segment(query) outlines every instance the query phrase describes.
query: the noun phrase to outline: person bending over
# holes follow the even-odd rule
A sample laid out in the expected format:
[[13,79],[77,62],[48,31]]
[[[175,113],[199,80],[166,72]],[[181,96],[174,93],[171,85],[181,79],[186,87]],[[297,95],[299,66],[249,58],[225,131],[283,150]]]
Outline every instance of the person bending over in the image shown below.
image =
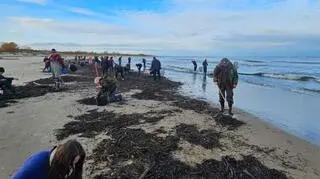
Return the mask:
[[86,155],[84,150],[80,143],[75,140],[70,140],[65,143],[57,146],[49,150],[42,151],[35,153],[28,158],[17,171],[13,174],[12,179],[82,179],[83,167]]
[[100,82],[101,87],[96,97],[97,105],[100,106],[107,105],[108,103],[115,102],[123,100],[122,99],[121,95],[116,95],[117,85],[117,80],[112,76],[106,76],[108,75],[101,77]]
[[138,76],[140,76],[142,65],[143,64],[139,63],[137,64],[136,64],[138,71]]

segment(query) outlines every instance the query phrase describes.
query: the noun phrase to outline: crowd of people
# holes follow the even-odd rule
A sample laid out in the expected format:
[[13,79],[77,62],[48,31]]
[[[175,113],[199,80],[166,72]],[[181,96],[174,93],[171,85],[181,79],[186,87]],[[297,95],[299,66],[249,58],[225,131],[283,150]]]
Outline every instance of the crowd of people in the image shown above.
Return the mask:
[[[34,154],[26,160],[20,168],[13,174],[12,179],[70,179],[82,179],[83,167],[86,155],[83,148],[79,142],[75,140],[70,140],[47,151],[41,151]],[[76,56],[73,62],[69,62],[68,70],[73,71],[77,70],[76,64],[81,65],[79,66],[91,65],[96,72],[96,76],[98,84],[99,91],[96,97],[97,105],[105,105],[111,102],[122,100],[122,95],[116,94],[117,88],[117,80],[120,79],[124,80],[125,74],[131,70],[131,64],[132,60],[129,56],[126,66],[122,66],[122,55],[118,59],[118,63],[114,62],[114,57],[110,56],[101,57],[95,56],[97,57]],[[233,115],[232,111],[233,101],[233,89],[237,87],[238,81],[237,64],[232,64],[227,58],[223,58],[213,71],[213,78],[215,83],[219,89],[219,100],[221,107],[221,111],[223,114],[225,107],[225,101],[227,101],[229,109],[229,114]],[[52,49],[50,56],[44,58],[43,62],[45,63],[44,71],[51,72],[55,84],[59,89],[62,82],[61,75],[66,67],[64,59],[61,56],[55,49]],[[12,81],[16,78],[2,76],[6,70],[0,66],[0,88],[13,94],[17,93],[12,85]],[[161,78],[160,72],[161,68],[161,62],[154,56],[151,63],[150,72],[153,76],[154,80],[160,80]],[[139,76],[142,68],[146,71],[146,59],[143,58],[141,63],[136,64]],[[203,72],[206,77],[208,64],[207,59],[202,62],[203,68]],[[194,59],[192,63],[194,66],[194,71],[197,71],[197,63]],[[98,71],[102,71],[102,76],[101,78]]]

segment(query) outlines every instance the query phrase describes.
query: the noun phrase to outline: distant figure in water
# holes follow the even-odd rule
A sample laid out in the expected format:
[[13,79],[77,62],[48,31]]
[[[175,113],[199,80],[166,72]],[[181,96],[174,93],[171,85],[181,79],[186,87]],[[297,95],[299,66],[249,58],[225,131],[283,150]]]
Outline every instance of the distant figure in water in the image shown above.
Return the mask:
[[228,103],[229,109],[229,114],[233,116],[232,110],[233,102],[234,104],[233,97],[233,89],[237,87],[238,81],[238,75],[237,70],[233,64],[226,58],[223,58],[220,62],[215,68],[213,74],[214,78],[214,82],[218,84],[219,90],[219,99],[221,107],[221,111],[223,114],[224,110],[225,98],[225,93],[227,94],[227,98],[226,99]]
[[50,63],[52,74],[53,80],[54,78],[55,86],[58,90],[59,89],[62,82],[63,82],[61,77],[62,69],[65,67],[63,58],[57,52],[55,49],[52,49],[51,52],[51,54],[49,58],[50,59]]
[[155,57],[153,57],[153,59],[150,70],[153,75],[155,81],[156,81],[158,77],[159,81],[161,78],[160,74],[161,66],[161,62]]
[[131,64],[131,57],[128,57],[128,64]]
[[205,59],[203,63],[203,69],[205,76],[207,73],[207,65],[208,67],[207,59]]
[[118,65],[121,66],[122,64],[122,56],[120,56],[118,60]]
[[192,62],[194,66],[194,70],[196,73],[197,69],[197,64],[195,60],[192,60]]
[[144,57],[142,60],[143,64],[143,68],[146,69],[146,59]]
[[140,76],[142,65],[143,64],[139,63],[137,64],[136,64],[138,71],[138,76]]
[[50,150],[41,151],[34,154],[29,157],[17,171],[13,174],[12,179],[82,179],[83,167],[86,155],[84,150],[80,143],[75,140],[69,140],[69,141]]

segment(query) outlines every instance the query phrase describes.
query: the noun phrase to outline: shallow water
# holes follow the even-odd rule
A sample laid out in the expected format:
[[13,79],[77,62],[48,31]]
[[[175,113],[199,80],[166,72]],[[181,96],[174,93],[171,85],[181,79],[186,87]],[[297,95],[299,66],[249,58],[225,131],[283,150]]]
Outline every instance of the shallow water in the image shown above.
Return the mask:
[[[276,58],[261,60],[243,60],[235,58],[239,63],[239,73],[245,73],[248,75],[239,75],[240,82],[238,87],[235,91],[235,106],[257,116],[282,129],[299,137],[309,141],[312,143],[320,145],[320,84],[318,80],[320,79],[320,62],[319,58],[307,58],[303,59],[289,58]],[[165,76],[174,81],[179,81],[184,83],[181,90],[183,93],[213,102],[218,104],[218,89],[213,84],[213,79],[205,76],[200,72],[195,73],[192,71],[193,67],[190,58],[176,57],[159,57],[165,70]],[[208,58],[209,65],[208,72],[212,71],[219,58]],[[198,61],[198,68],[202,66],[202,62]]]

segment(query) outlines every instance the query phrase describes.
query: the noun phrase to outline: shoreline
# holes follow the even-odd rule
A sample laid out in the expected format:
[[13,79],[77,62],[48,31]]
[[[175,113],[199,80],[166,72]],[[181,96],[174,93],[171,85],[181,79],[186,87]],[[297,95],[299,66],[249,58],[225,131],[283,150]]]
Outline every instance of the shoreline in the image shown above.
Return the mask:
[[[159,168],[164,174],[158,173],[151,168],[158,168],[159,166],[150,161],[155,160],[185,171],[194,171],[200,172],[200,176],[211,176],[210,174],[201,172],[198,167],[208,167],[215,164],[220,165],[219,160],[228,161],[235,172],[246,173],[259,176],[267,175],[266,171],[283,177],[282,173],[295,178],[319,178],[319,161],[320,148],[292,135],[282,131],[262,120],[241,110],[236,109],[235,113],[238,117],[238,121],[223,116],[214,119],[217,109],[214,104],[175,93],[179,83],[163,79],[160,83],[155,83],[148,77],[137,77],[133,72],[125,81],[121,81],[119,87],[125,98],[125,102],[111,104],[105,107],[98,107],[92,104],[91,97],[96,93],[91,78],[87,81],[76,78],[72,79],[76,84],[70,84],[65,92],[41,94],[37,97],[29,98],[23,98],[16,104],[0,109],[0,113],[5,113],[5,119],[0,122],[1,143],[4,142],[1,148],[1,163],[9,163],[11,167],[1,166],[6,174],[21,163],[31,153],[49,147],[58,141],[54,138],[63,139],[76,138],[85,145],[89,157],[86,166],[86,174],[87,178],[97,175],[113,177],[106,169],[101,174],[101,168],[108,168],[120,176],[131,176],[136,177],[142,174],[147,164],[150,169],[146,178],[169,176],[170,168]],[[132,153],[133,157],[122,156],[122,152],[131,152],[122,150],[115,141],[120,141],[120,146],[131,147],[126,145],[129,141],[137,143],[133,148],[139,155]],[[243,172],[234,162],[251,170],[253,166],[262,166],[256,174],[252,171]],[[37,124],[41,121],[50,123],[41,125],[37,128],[29,129],[23,125]],[[154,158],[153,150],[158,148],[157,152],[164,155],[165,160]],[[219,176],[225,176],[230,171],[210,171]],[[145,143],[140,143],[136,139],[124,134],[138,135]],[[45,108],[46,105],[58,112],[54,117],[51,110]],[[18,150],[21,156],[16,156],[13,161],[9,162],[11,157],[15,155]],[[119,152],[121,156],[110,158],[115,151]],[[124,161],[127,165],[117,168],[113,166],[116,164],[123,164]],[[31,134],[33,139],[29,141],[25,133]],[[90,124],[94,125],[81,128],[81,124]],[[31,116],[31,121],[25,121],[25,116]],[[106,120],[100,119],[101,116],[111,116]],[[240,155],[249,156],[253,154],[254,158],[247,158]],[[24,141],[19,145],[22,136],[25,136]],[[147,147],[141,151],[141,145]],[[29,102],[32,106],[24,106]],[[49,133],[45,133],[46,129],[50,129]],[[41,142],[34,142],[39,138]],[[186,177],[191,175],[187,172]],[[210,165],[204,161],[211,162]],[[46,79],[40,82],[45,83]]]

